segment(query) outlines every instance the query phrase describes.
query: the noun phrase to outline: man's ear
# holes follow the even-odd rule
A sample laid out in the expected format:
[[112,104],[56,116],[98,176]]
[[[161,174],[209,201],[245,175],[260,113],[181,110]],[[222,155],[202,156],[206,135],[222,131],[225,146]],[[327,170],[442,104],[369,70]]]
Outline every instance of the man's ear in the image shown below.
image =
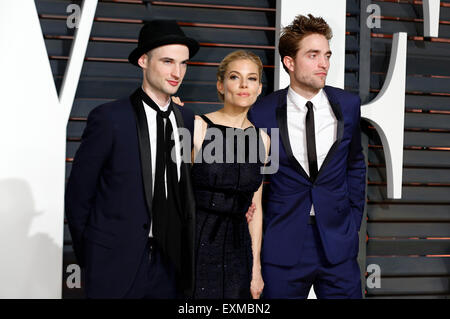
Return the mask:
[[286,68],[292,72],[294,72],[294,66],[295,62],[293,58],[289,56],[285,56],[283,59],[283,63],[286,67]]
[[141,55],[137,62],[138,62],[138,65],[142,68],[147,68],[148,61],[148,57],[146,53],[145,53]]

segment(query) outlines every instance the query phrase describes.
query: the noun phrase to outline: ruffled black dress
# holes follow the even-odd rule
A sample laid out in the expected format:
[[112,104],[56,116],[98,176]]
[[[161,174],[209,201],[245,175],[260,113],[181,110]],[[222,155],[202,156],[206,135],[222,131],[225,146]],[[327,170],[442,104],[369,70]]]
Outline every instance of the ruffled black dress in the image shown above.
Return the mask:
[[[192,168],[192,172],[197,211],[196,220],[196,283],[194,298],[201,299],[210,299],[235,298],[242,299],[251,298],[250,291],[252,260],[251,239],[245,215],[252,201],[253,196],[261,184],[263,177],[261,170],[264,164],[265,150],[258,128],[250,127],[243,130],[215,124],[205,116],[201,116],[208,124],[207,133],[200,152],[197,156]],[[209,155],[216,156],[219,150],[223,150],[223,162],[211,162]],[[216,136],[208,140],[208,133]],[[222,143],[218,143],[218,139],[222,139]],[[218,135],[213,133],[219,132],[223,133]],[[245,143],[239,145],[239,141]]]

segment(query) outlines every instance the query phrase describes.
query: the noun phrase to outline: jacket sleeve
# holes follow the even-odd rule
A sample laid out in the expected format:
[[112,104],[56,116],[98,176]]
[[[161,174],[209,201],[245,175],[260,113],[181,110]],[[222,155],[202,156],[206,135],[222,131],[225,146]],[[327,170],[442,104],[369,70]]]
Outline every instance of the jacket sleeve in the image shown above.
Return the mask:
[[90,114],[87,121],[87,125],[83,133],[81,145],[76,153],[72,166],[71,173],[67,184],[65,198],[65,212],[72,238],[72,243],[79,265],[84,267],[83,235],[91,212],[94,204],[97,191],[97,186],[102,173],[102,169],[111,151],[113,142],[113,126],[109,120],[105,109],[101,106],[93,110]]
[[360,229],[366,198],[365,199],[366,183],[366,167],[365,160],[361,143],[361,139],[360,120],[361,120],[360,113],[361,102],[358,96],[357,105],[357,112],[356,112],[354,129],[351,142],[349,148],[349,154],[347,162],[347,179],[351,211],[356,226],[358,230]]

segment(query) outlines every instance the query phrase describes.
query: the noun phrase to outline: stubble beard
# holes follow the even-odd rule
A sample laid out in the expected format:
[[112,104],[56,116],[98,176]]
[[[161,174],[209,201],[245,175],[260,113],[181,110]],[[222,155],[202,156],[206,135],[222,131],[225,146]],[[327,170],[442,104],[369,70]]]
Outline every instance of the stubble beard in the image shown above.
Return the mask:
[[324,81],[317,79],[312,78],[314,77],[302,77],[298,79],[298,82],[304,87],[312,91],[319,91],[319,90],[324,88],[326,79],[322,80]]

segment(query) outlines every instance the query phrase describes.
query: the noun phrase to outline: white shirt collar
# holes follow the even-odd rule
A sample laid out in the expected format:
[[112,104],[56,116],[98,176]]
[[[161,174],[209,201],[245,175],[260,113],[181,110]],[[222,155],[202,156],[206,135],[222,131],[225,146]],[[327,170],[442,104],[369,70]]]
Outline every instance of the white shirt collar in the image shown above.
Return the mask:
[[[160,108],[160,110],[164,112],[167,111],[168,108],[170,104],[171,100],[170,96],[169,98],[165,104],[165,105],[162,106],[156,102],[156,101],[152,99],[155,104]],[[141,87],[144,92],[145,92],[143,88],[144,87]],[[149,97],[151,98],[150,95]]]
[[171,101],[170,97],[169,99],[165,105],[163,106],[162,106],[155,102],[162,111],[167,111]]
[[327,100],[327,98],[323,90],[324,89],[320,89],[318,93],[311,99],[309,100],[305,98],[293,90],[291,86],[289,86],[288,93],[288,97],[294,106],[306,110],[305,106],[308,101],[312,101],[314,110],[317,110],[320,106],[324,105]]

